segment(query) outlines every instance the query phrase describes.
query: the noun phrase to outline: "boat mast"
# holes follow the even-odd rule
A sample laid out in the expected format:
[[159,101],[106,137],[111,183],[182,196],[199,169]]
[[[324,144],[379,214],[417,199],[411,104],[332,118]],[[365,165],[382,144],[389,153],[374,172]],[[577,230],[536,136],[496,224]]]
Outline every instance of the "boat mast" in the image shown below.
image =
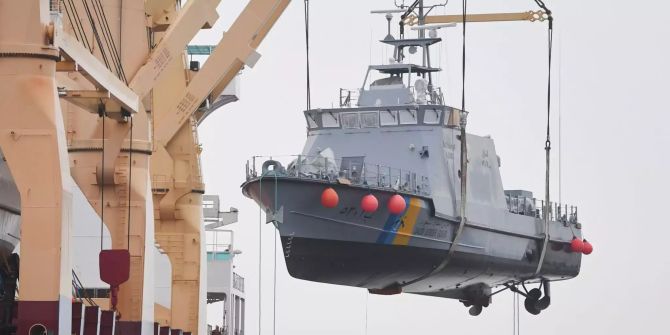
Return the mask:
[[[418,19],[419,25],[424,25],[424,2],[423,0],[419,0],[419,10]],[[424,38],[425,36],[425,30],[421,29],[420,31],[419,29],[419,38]]]

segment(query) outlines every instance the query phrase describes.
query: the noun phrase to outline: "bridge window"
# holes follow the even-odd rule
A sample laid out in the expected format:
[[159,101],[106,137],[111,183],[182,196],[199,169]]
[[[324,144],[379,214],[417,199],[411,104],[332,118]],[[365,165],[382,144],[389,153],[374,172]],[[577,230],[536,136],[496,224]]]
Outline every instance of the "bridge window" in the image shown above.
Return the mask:
[[399,120],[401,125],[416,124],[418,123],[417,116],[417,110],[407,109],[405,110],[400,110],[399,113]]
[[379,127],[379,113],[377,112],[362,112],[360,115],[361,127],[364,128],[375,128]]
[[339,114],[330,112],[325,112],[321,114],[322,119],[322,123],[324,128],[339,128],[340,126]]
[[312,129],[317,128],[318,126],[315,120],[313,115],[308,114],[306,117],[307,123],[309,128]]
[[356,129],[360,128],[360,123],[359,114],[357,113],[342,113],[341,117],[342,127],[342,128],[347,129]]
[[398,123],[398,111],[388,110],[383,110],[381,111],[380,112],[380,123],[382,126],[386,126],[397,125]]
[[424,123],[427,124],[437,124],[440,122],[441,110],[431,109],[426,109],[424,113]]

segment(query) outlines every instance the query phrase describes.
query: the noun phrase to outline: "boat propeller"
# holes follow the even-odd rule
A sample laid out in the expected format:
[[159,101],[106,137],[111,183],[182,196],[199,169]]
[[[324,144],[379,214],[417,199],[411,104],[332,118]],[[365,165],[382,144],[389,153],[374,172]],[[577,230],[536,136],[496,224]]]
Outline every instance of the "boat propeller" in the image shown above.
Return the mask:
[[550,288],[549,281],[543,280],[542,281],[539,288],[534,288],[528,291],[524,292],[520,290],[515,286],[508,284],[504,285],[513,292],[523,295],[525,297],[524,304],[525,309],[532,315],[537,315],[549,307],[551,302],[550,293]]
[[490,302],[490,298],[491,297],[488,296],[484,297],[478,298],[474,300],[461,300],[461,302],[465,307],[469,307],[468,313],[472,316],[476,316],[480,315],[483,310],[484,307],[488,307],[488,306]]
[[534,288],[527,292],[524,302],[524,307],[530,314],[534,315],[538,315],[542,311],[548,308],[551,302],[550,294],[549,281],[543,281],[541,284],[541,288],[544,288],[544,295],[540,288]]

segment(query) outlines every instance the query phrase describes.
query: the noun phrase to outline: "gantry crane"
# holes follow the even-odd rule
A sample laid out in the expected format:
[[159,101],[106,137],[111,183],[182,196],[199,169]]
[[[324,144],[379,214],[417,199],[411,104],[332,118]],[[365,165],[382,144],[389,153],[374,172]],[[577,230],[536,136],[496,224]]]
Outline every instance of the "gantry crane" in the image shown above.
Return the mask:
[[[17,321],[5,331],[21,333],[81,334],[82,329],[73,323],[71,253],[93,251],[71,249],[72,225],[72,192],[79,187],[109,230],[113,248],[128,265],[126,281],[112,285],[112,299],[97,299],[106,310],[98,320],[111,316],[111,324],[122,334],[153,334],[158,330],[153,321],[160,321],[161,333],[170,328],[193,334],[204,333],[203,259],[202,194],[204,189],[199,163],[200,146],[197,140],[197,110],[206,99],[215,100],[244,65],[252,66],[260,57],[255,50],[287,6],[290,0],[251,0],[198,72],[186,68],[184,52],[187,44],[200,29],[211,27],[218,18],[216,11],[219,0],[190,0],[182,6],[179,0],[124,0],[103,3],[99,0],[40,0],[20,1],[0,0],[0,146],[20,193],[22,218],[20,284]],[[172,302],[169,309],[156,307],[153,295],[153,250],[155,242],[168,256],[172,266]],[[99,321],[100,334],[114,331]]]

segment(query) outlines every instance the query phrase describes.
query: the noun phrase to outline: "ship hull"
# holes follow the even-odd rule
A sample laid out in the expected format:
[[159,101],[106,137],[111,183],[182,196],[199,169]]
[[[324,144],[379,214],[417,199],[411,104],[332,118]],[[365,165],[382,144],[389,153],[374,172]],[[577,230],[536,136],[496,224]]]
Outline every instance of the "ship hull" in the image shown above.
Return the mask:
[[[308,180],[282,177],[266,176],[251,180],[243,185],[243,192],[266,210],[268,221],[274,221],[279,231],[288,272],[295,278],[319,282],[378,290],[401,287],[403,292],[438,295],[445,292],[476,285],[494,287],[508,282],[538,278],[535,273],[543,240],[532,232],[526,235],[467,226],[454,253],[443,268],[459,222],[435,217],[431,198],[401,194],[409,205],[403,214],[396,215],[389,214],[385,204],[395,191],[336,184],[323,180]],[[581,257],[577,254],[568,252],[564,241],[553,241],[548,248],[541,274],[542,278],[552,280],[571,278],[578,274]],[[334,188],[340,197],[336,208],[325,208],[320,202],[321,192],[328,187]],[[371,214],[360,211],[360,199],[367,194],[374,194],[379,200],[379,209]],[[505,252],[496,252],[497,246],[504,244]]]

